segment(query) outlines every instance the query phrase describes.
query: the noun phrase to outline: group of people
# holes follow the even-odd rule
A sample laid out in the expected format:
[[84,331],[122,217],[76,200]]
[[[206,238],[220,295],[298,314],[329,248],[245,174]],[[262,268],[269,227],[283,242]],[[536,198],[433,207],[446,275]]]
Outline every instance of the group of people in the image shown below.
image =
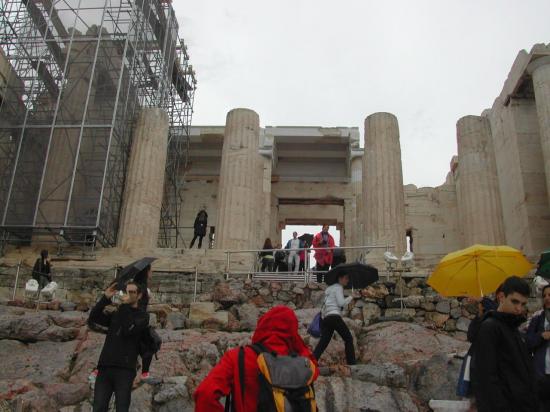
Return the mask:
[[471,322],[468,332],[468,339],[472,344],[469,351],[471,391],[475,398],[477,410],[481,412],[504,411],[522,412],[550,411],[550,285],[545,285],[542,291],[543,310],[532,318],[526,331],[520,331],[519,327],[526,322],[527,304],[530,293],[530,285],[524,280],[514,276],[509,278],[496,290],[494,302],[485,297],[480,303],[479,316]]
[[297,232],[293,232],[292,237],[282,250],[280,244],[273,246],[270,238],[265,239],[263,250],[259,254],[261,261],[261,272],[284,272],[289,271],[297,272],[306,270],[306,254],[311,252],[307,249],[312,247],[314,252],[314,257],[316,261],[315,271],[317,272],[317,281],[322,282],[322,273],[337,265],[346,261],[343,249],[336,248],[334,238],[329,232],[329,225],[323,225],[322,230],[313,237],[310,244],[307,239],[299,237]]

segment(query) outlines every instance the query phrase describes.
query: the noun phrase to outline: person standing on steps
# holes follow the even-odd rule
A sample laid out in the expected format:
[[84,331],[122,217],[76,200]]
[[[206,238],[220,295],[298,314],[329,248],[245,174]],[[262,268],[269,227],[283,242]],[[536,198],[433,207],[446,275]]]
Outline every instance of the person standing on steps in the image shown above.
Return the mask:
[[349,275],[342,274],[338,277],[337,282],[330,286],[325,291],[325,297],[323,306],[321,310],[321,337],[313,353],[318,361],[329,344],[335,331],[341,336],[345,343],[345,349],[346,361],[348,365],[354,365],[356,362],[353,338],[349,329],[342,318],[342,308],[350,303],[355,298],[359,298],[358,293],[345,298],[343,293],[343,289],[349,282]]
[[202,242],[203,238],[206,234],[208,217],[208,215],[206,211],[203,207],[198,213],[194,222],[194,236],[189,247],[192,249],[196,239],[199,238],[198,245],[199,250],[202,246]]
[[300,253],[299,249],[304,247],[304,242],[296,236],[298,236],[297,232],[293,232],[293,238],[288,241],[285,247],[286,250],[289,250],[288,261],[289,270],[291,270],[295,272],[299,272],[300,260],[299,253]]
[[32,273],[32,278],[38,282],[39,286],[39,290],[42,290],[48,283],[52,281],[51,272],[51,265],[48,250],[45,249],[41,251],[40,257],[36,261],[33,268]]
[[[317,263],[316,268],[317,271],[325,272],[329,270],[333,260],[333,250],[335,246],[334,238],[329,234],[329,225],[326,224],[322,226],[322,231],[314,236],[312,243],[313,248],[321,248],[314,251],[314,257]],[[317,273],[317,283],[322,283],[323,273]]]

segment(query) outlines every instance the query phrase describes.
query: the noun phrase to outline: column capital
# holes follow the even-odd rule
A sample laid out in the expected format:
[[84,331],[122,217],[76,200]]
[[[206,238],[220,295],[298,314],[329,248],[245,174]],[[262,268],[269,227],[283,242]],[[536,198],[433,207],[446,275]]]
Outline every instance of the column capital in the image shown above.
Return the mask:
[[534,60],[528,64],[527,68],[527,72],[531,75],[539,68],[550,64],[550,55],[548,56],[541,57],[539,58]]

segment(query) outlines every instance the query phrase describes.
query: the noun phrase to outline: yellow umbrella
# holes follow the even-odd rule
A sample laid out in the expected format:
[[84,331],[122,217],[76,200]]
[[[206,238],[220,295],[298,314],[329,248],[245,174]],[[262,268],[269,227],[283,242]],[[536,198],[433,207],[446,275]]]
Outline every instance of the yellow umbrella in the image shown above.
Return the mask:
[[430,276],[427,282],[430,286],[443,296],[462,296],[481,297],[487,294],[494,292],[505,279],[514,275],[523,277],[534,267],[519,250],[506,246],[490,246],[477,244],[465,249],[450,253],[443,258]]

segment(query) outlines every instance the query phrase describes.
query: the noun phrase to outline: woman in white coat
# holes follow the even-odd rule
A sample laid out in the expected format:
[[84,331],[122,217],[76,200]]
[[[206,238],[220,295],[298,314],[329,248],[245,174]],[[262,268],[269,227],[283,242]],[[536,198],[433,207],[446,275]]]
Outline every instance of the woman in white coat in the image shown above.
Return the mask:
[[321,338],[314,351],[315,357],[319,360],[322,354],[330,342],[335,330],[341,336],[345,343],[346,361],[348,365],[353,365],[356,363],[353,338],[349,329],[342,318],[342,308],[350,303],[354,296],[344,297],[343,289],[349,282],[349,275],[339,275],[337,282],[327,288],[325,292],[325,298],[323,306],[321,310]]

